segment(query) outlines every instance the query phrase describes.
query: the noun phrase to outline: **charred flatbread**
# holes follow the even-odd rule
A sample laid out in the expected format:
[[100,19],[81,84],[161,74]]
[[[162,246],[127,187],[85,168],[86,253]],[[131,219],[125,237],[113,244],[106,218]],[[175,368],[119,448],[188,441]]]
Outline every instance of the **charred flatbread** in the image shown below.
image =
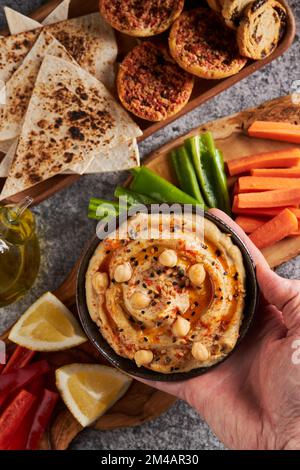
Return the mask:
[[286,11],[282,4],[277,1],[271,0],[256,0],[248,5],[248,7],[244,10],[242,19],[238,28],[237,39],[240,52],[243,56],[256,60],[260,60],[270,55],[276,48],[286,26],[287,16]]
[[[98,13],[91,14],[49,25],[44,27],[46,31],[53,35],[63,45],[76,61],[82,67],[101,81],[109,88],[113,86],[115,74],[114,67],[117,54],[117,46],[114,32],[110,26],[104,21]],[[0,80],[6,82],[12,74],[20,65],[40,33],[40,28],[0,39]]]
[[180,69],[170,56],[166,49],[155,45],[149,42],[144,42],[133,49],[125,58],[120,66],[117,78],[117,87],[120,100],[126,109],[143,119],[154,121],[160,121],[178,112],[188,101],[192,91],[194,81],[192,76]]
[[139,128],[116,102],[101,82],[80,67],[56,57],[46,56],[43,60],[29,104],[26,114],[15,156],[2,192],[0,198],[4,199],[16,193],[24,190],[69,168],[75,164],[84,162],[93,158],[96,154],[107,150],[136,137],[141,134]]
[[235,33],[225,26],[219,16],[213,11],[206,8],[200,8],[183,12],[180,16],[174,23],[171,29],[169,37],[169,44],[171,54],[178,64],[185,70],[199,77],[209,79],[219,79],[231,76],[239,72],[245,65],[247,60],[241,56],[238,50]]
[[184,0],[145,0],[141,1],[131,0],[100,0],[100,13],[112,27],[122,32],[131,36],[137,36],[144,37],[156,35],[168,29],[174,21],[182,12],[184,4]]
[[31,48],[37,38],[38,34],[36,31],[29,31],[19,34],[15,35],[7,36],[0,38],[0,81],[1,85],[6,82],[20,65]]
[[60,57],[66,60],[73,61],[72,57],[60,43],[49,33],[45,30],[43,30],[36,41],[31,50],[27,55],[21,65],[6,83],[6,96],[5,105],[0,105],[0,141],[12,139],[19,135],[23,121],[40,66],[45,55],[50,54],[54,56]]
[[[139,151],[136,139],[134,139],[108,150],[99,153],[83,164],[77,164],[72,166],[67,170],[61,173],[64,174],[77,173],[91,174],[124,170],[127,170],[139,165],[140,161],[139,156]],[[8,176],[10,168],[14,158],[17,146],[18,139],[14,139],[11,143],[11,145],[2,161],[0,163],[0,178]]]

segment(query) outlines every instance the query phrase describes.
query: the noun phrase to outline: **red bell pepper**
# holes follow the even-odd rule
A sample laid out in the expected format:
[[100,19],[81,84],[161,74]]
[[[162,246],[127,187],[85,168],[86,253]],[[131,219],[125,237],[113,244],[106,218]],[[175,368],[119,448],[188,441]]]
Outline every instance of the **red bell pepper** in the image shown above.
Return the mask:
[[53,412],[55,406],[59,398],[58,394],[49,390],[45,389],[41,400],[38,406],[36,411],[28,438],[26,448],[28,450],[36,450],[42,436],[46,429]]
[[5,374],[16,370],[20,368],[24,367],[30,363],[32,359],[35,354],[35,351],[32,351],[24,347],[18,345],[15,349],[4,368],[0,373]]
[[47,372],[51,369],[50,368],[46,360],[42,360],[22,368],[16,371],[5,374],[0,374],[0,406],[4,403],[8,396],[17,390],[24,387],[28,384],[34,379]]
[[0,450],[17,449],[20,445],[20,430],[25,429],[22,428],[22,424],[26,418],[34,404],[36,400],[36,397],[25,390],[21,390],[14,400],[12,402],[5,410],[0,417]]

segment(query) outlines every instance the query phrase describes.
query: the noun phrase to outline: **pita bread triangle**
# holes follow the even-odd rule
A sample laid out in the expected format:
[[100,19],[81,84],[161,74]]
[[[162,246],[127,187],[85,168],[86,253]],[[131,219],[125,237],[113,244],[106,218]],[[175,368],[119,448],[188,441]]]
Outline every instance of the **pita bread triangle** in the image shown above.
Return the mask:
[[0,141],[13,139],[19,135],[23,121],[40,66],[45,55],[50,54],[75,63],[71,56],[61,44],[49,33],[45,30],[42,30],[38,38],[20,66],[6,83],[5,98],[5,105],[0,106]]
[[[115,35],[113,29],[104,20],[99,13],[93,13],[52,24],[48,24],[43,27],[60,42],[61,42],[78,64],[105,84],[108,88],[112,88],[114,84],[115,74],[114,66],[116,59],[118,50]],[[25,56],[29,51],[40,32],[41,25],[40,23],[36,29],[28,31],[28,18],[23,15],[14,12],[19,18],[18,30],[27,30],[27,31],[0,39],[0,46],[3,51],[3,61],[0,55],[0,79],[6,82],[13,72],[18,68]],[[19,42],[18,47],[18,52],[14,51],[15,46],[15,42]],[[33,21],[29,18],[30,25]]]
[[28,17],[17,11],[5,6],[4,9],[5,15],[9,30],[12,35],[38,28],[43,26],[66,20],[68,17],[68,12],[69,8],[70,0],[63,0],[41,23],[29,17]]
[[14,35],[17,34],[38,28],[42,26],[39,22],[16,11],[9,7],[4,6],[4,10],[6,19],[10,33]]
[[42,23],[43,25],[47,25],[62,21],[67,19],[69,10],[70,0],[64,0],[43,20]]
[[45,57],[41,66],[26,114],[15,156],[1,194],[0,199],[4,199],[24,190],[69,168],[74,164],[82,162],[87,158],[137,137],[142,134],[140,129],[122,108],[115,101],[104,85],[86,71],[75,65],[62,59],[50,55]]

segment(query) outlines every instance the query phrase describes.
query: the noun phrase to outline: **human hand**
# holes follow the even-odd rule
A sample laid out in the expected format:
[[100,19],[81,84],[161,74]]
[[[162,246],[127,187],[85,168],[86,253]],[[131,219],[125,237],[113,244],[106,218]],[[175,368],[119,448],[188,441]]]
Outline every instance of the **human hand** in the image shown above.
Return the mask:
[[172,383],[147,381],[151,386],[172,394],[186,401],[198,411],[219,438],[227,447],[237,449],[300,449],[300,365],[295,358],[297,354],[295,347],[300,346],[300,282],[281,278],[271,270],[263,256],[239,227],[227,216],[218,210],[211,211],[233,228],[245,242],[251,253],[256,265],[257,277],[261,292],[261,298],[254,322],[247,336],[227,360],[215,368],[203,375],[187,381]]

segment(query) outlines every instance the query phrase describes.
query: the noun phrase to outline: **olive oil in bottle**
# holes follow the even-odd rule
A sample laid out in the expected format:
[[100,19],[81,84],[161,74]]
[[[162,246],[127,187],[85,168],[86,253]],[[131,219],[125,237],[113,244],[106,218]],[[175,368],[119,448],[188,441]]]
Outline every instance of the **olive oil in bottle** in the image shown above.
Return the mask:
[[30,288],[35,280],[38,272],[40,261],[40,253],[38,240],[35,231],[35,220],[33,214],[28,208],[33,200],[27,196],[19,205],[8,205],[0,207],[0,307],[10,304],[26,293]]

